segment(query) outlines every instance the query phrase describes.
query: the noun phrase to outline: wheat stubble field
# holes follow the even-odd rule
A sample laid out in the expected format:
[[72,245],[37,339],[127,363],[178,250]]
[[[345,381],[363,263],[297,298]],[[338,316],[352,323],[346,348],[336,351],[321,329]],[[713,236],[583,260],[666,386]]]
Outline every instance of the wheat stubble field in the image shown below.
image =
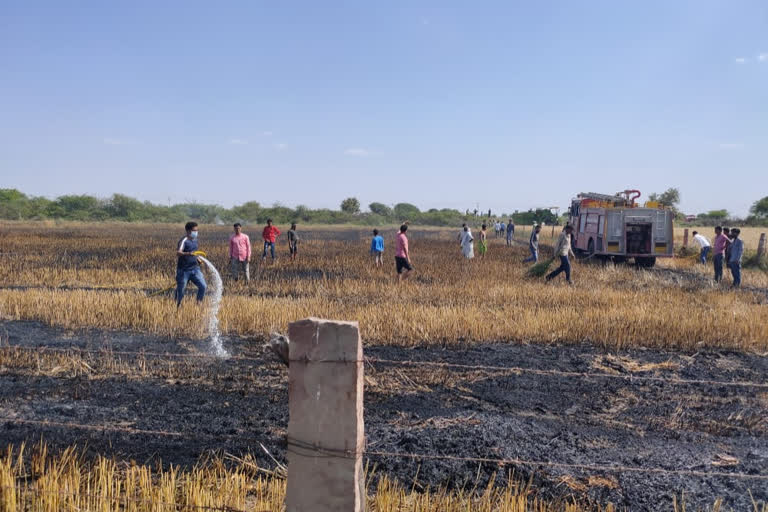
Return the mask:
[[[369,231],[356,228],[299,228],[303,239],[299,260],[291,264],[282,245],[278,262],[261,267],[255,254],[250,285],[226,277],[228,227],[201,226],[200,245],[225,278],[220,324],[231,359],[219,360],[208,355],[203,311],[189,296],[179,311],[171,299],[179,227],[165,225],[4,223],[0,228],[0,441],[9,449],[0,461],[3,510],[189,510],[191,505],[225,506],[245,510],[280,510],[283,484],[277,462],[284,461],[287,418],[287,372],[261,347],[270,331],[284,331],[289,322],[308,316],[359,321],[367,355],[375,361],[365,367],[370,506],[372,510],[660,510],[706,510],[763,510],[768,499],[768,480],[758,478],[768,466],[768,361],[768,276],[760,270],[745,270],[743,291],[712,285],[709,271],[689,257],[666,261],[654,269],[584,263],[574,265],[575,287],[526,277],[525,242],[509,249],[492,235],[486,260],[463,261],[453,230],[410,228],[414,275],[405,286],[394,283],[393,228],[384,232],[388,252],[383,269],[374,269],[368,256]],[[372,452],[453,456],[457,459],[407,459]],[[470,461],[465,458],[506,460],[502,463]],[[474,367],[418,365],[435,362]],[[245,227],[254,240],[260,228]],[[375,358],[407,364],[376,363]],[[36,445],[42,437],[49,452]],[[518,461],[553,462],[553,466]]]

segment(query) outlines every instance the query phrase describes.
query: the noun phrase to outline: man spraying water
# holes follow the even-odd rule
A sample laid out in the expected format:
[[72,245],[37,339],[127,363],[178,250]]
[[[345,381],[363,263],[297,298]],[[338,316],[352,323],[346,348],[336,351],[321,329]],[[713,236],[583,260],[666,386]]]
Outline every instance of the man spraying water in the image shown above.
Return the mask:
[[177,306],[180,306],[188,282],[191,281],[197,286],[197,301],[202,303],[207,286],[199,264],[198,257],[195,253],[198,249],[198,223],[190,221],[185,225],[186,235],[181,239],[177,245],[177,265],[176,282],[177,284],[176,295]]
[[205,258],[205,253],[198,250],[198,224],[191,221],[185,225],[187,235],[181,239],[177,247],[178,260],[177,265],[177,288],[176,292],[177,308],[181,304],[188,281],[192,281],[198,287],[197,296],[198,304],[203,301],[207,287],[206,282],[200,267],[201,262],[205,264],[211,274],[213,281],[212,297],[207,321],[209,334],[211,338],[211,347],[214,354],[219,357],[229,357],[228,353],[223,346],[218,325],[218,313],[223,291],[222,281],[219,273],[212,263]]

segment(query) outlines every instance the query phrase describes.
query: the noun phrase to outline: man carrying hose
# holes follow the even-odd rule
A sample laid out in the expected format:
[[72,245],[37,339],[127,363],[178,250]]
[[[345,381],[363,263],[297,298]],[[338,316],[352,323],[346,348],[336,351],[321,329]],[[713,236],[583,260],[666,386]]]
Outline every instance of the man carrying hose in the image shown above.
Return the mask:
[[207,286],[199,264],[198,257],[194,254],[198,249],[198,224],[191,221],[185,225],[186,235],[181,239],[177,245],[177,269],[176,278],[177,286],[176,293],[177,307],[180,306],[188,281],[192,281],[197,287],[197,299],[198,303],[203,300]]

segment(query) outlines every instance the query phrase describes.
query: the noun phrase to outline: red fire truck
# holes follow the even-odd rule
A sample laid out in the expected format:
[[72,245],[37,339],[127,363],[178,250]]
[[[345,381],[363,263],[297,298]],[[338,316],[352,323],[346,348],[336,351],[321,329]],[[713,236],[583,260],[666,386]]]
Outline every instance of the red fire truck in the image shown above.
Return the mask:
[[638,190],[627,190],[613,195],[590,193],[581,193],[572,201],[569,213],[569,220],[574,229],[573,247],[576,254],[586,257],[593,256],[620,262],[632,258],[638,266],[652,267],[658,257],[673,257],[673,228],[674,212],[665,208],[657,202],[649,201],[640,207],[636,201],[642,194]]

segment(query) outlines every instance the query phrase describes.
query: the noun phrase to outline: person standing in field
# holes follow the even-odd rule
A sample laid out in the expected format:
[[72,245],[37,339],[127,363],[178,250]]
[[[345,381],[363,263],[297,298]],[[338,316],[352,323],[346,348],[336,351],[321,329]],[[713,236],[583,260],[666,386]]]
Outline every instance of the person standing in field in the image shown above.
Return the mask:
[[484,259],[487,251],[487,233],[486,228],[487,228],[486,224],[482,224],[481,227],[478,249],[481,259]]
[[730,230],[731,237],[730,250],[728,254],[728,266],[731,272],[733,279],[733,288],[739,288],[741,284],[741,264],[743,253],[743,242],[739,237],[741,229],[735,228]]
[[462,223],[462,228],[457,237],[457,239],[460,243],[463,239],[464,233],[466,231],[468,231],[471,237],[471,228],[466,224],[468,223]]
[[570,225],[566,225],[565,229],[561,233],[556,244],[554,254],[555,256],[560,258],[560,266],[555,270],[546,276],[546,281],[550,281],[562,272],[565,272],[565,277],[568,284],[572,285],[573,283],[571,279],[571,266],[569,256],[573,256],[575,258],[571,245],[571,239],[573,231],[573,227]]
[[384,239],[379,233],[378,229],[373,229],[373,237],[371,241],[371,245],[370,252],[373,258],[375,267],[378,268],[383,265]]
[[289,250],[290,257],[291,261],[295,261],[297,256],[299,237],[296,232],[296,223],[292,223],[290,229],[287,233],[287,238]]
[[533,229],[529,241],[529,248],[531,256],[523,260],[523,263],[533,262],[534,263],[538,262],[539,236],[541,229],[541,225],[536,225]]
[[502,220],[499,225],[499,236],[503,238],[505,236],[506,230],[506,225]]
[[474,258],[474,240],[469,230],[465,225],[461,241],[462,254],[466,259],[470,259]]
[[406,232],[408,228],[407,224],[402,224],[396,238],[396,249],[395,256],[396,268],[399,282],[407,280],[413,270],[410,258],[408,239],[407,240]]
[[242,232],[242,227],[240,223],[234,223],[234,234],[230,237],[229,242],[230,269],[232,276],[236,282],[239,278],[239,274],[243,273],[246,283],[250,281],[249,270],[249,266],[251,258],[251,245],[249,237]]
[[723,272],[724,253],[725,253],[726,246],[729,241],[728,237],[724,234],[721,226],[717,226],[715,229],[715,234],[713,254],[714,278],[715,282],[720,282],[722,278]]
[[198,223],[190,221],[185,225],[186,235],[180,239],[176,246],[176,252],[178,257],[177,261],[176,284],[177,282],[176,295],[177,307],[180,305],[184,295],[187,283],[191,281],[197,286],[197,303],[202,302],[207,287],[206,282],[202,273],[198,259],[194,252],[198,251]]
[[263,264],[266,260],[268,248],[270,250],[272,261],[275,262],[275,245],[277,237],[279,237],[281,233],[279,229],[272,224],[272,219],[267,219],[267,225],[263,228],[262,236],[264,244],[264,248],[262,258],[262,262]]
[[726,227],[723,227],[723,233],[726,238],[726,243],[724,253],[724,263],[727,268],[729,259],[730,254],[731,240],[730,228]]
[[700,234],[696,231],[693,231],[693,238],[700,246],[700,260],[701,264],[707,264],[707,256],[711,249],[711,244],[709,240],[704,236]]
[[514,220],[510,218],[507,224],[506,229],[506,244],[507,246],[511,246],[513,241],[515,228],[513,221]]

